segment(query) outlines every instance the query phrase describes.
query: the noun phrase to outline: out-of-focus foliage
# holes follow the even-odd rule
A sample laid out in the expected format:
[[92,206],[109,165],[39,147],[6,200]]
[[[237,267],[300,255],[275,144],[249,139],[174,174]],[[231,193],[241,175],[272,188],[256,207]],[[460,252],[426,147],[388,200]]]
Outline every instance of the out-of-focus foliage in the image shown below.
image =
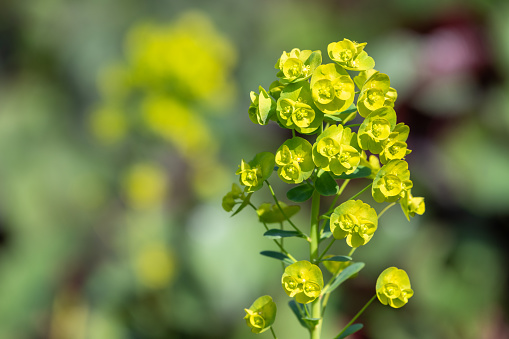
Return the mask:
[[[389,262],[409,273],[415,295],[400,311],[374,304],[363,315],[365,327],[357,335],[367,338],[478,338],[489,339],[509,337],[507,291],[508,186],[509,72],[509,5],[499,1],[480,0],[416,1],[233,1],[54,1],[42,0],[29,4],[16,1],[0,2],[0,300],[0,338],[246,338],[252,335],[242,321],[245,307],[265,290],[276,300],[286,297],[279,286],[267,291],[268,277],[279,274],[281,267],[255,253],[263,245],[270,249],[270,241],[257,240],[263,232],[251,216],[228,219],[221,210],[221,196],[235,176],[224,168],[234,168],[240,155],[282,144],[276,135],[270,136],[249,120],[250,93],[274,74],[265,65],[274,65],[284,49],[314,50],[347,37],[369,43],[369,53],[377,62],[377,70],[391,75],[391,87],[399,89],[395,110],[412,129],[407,147],[423,157],[406,156],[413,171],[412,181],[420,195],[426,196],[426,213],[409,224],[398,209],[385,213],[376,236],[355,253],[371,263],[356,279],[372,282]],[[346,294],[328,302],[332,327],[324,330],[323,337],[332,337],[376,291],[370,284],[354,289],[345,281]],[[279,311],[274,327],[281,338],[298,338],[292,326],[284,328],[277,325],[295,322],[285,307]],[[344,314],[334,313],[334,306],[340,304]]]

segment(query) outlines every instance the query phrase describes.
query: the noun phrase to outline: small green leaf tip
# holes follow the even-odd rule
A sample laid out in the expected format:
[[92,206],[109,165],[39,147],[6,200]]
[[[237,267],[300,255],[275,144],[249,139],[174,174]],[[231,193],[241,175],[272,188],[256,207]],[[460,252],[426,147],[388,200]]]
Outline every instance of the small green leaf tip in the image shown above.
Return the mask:
[[302,182],[310,177],[315,167],[312,157],[312,145],[305,139],[299,137],[295,137],[284,142],[282,146],[276,151],[275,161],[278,166],[278,175],[285,183],[297,184]]
[[277,309],[276,305],[273,301],[271,296],[266,295],[261,297],[260,297],[251,305],[249,309],[245,309],[246,315],[244,318],[247,324],[251,329],[252,332],[257,334],[265,331],[269,329],[273,324],[275,320]]
[[282,277],[282,286],[285,291],[290,297],[294,297],[297,302],[304,304],[314,301],[320,294],[324,286],[323,275],[320,269],[317,265],[312,264],[308,261],[303,260],[290,265],[286,267]]
[[412,297],[414,293],[411,287],[409,278],[407,274],[404,270],[395,267],[391,267],[384,270],[377,279],[376,286],[376,293],[379,300],[383,305],[389,305],[394,308],[400,308],[408,302],[408,299]]
[[272,99],[264,88],[260,86],[259,89],[259,95],[252,91],[250,94],[251,100],[251,104],[248,110],[250,119],[253,123],[262,125],[266,125],[271,118],[275,118],[276,107],[276,103],[274,99]]
[[413,184],[410,178],[410,172],[408,169],[408,163],[403,160],[391,160],[379,170],[373,182],[372,191],[372,195],[375,201],[380,203],[385,201],[388,202],[394,202],[405,195],[405,192],[412,188]]
[[410,217],[414,217],[416,213],[417,214],[422,215],[425,211],[425,203],[423,197],[413,197],[409,189],[405,194],[400,200],[400,204],[404,214],[405,214],[406,218],[410,221]]
[[336,208],[331,215],[330,222],[330,228],[335,239],[342,239],[346,237],[346,242],[350,247],[355,248],[364,245],[371,240],[372,237],[378,226],[378,218],[375,210],[368,205],[360,200],[348,200]]
[[374,59],[368,56],[368,54],[363,50],[367,43],[358,43],[344,38],[343,41],[335,42],[328,45],[328,54],[331,60],[337,63],[344,68],[348,70],[361,71],[372,69],[375,65]]
[[248,163],[242,160],[238,170],[236,172],[237,175],[240,175],[240,183],[245,186],[245,192],[253,192],[259,190],[263,185],[263,181],[268,179],[272,173],[275,165],[274,155],[269,152],[263,152],[256,155],[254,159]]

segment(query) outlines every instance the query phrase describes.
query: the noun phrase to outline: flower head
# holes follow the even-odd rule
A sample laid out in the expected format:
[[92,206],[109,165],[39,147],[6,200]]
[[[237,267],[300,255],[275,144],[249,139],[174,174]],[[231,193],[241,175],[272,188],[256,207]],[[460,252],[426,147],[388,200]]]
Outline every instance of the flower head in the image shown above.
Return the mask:
[[416,213],[417,214],[422,215],[425,211],[425,205],[423,197],[413,197],[409,189],[405,194],[400,200],[400,204],[404,214],[405,214],[406,218],[410,221],[410,217],[414,217]]
[[380,203],[385,201],[389,202],[393,202],[404,196],[406,191],[412,188],[413,184],[410,179],[410,173],[408,169],[408,164],[403,160],[392,160],[381,168],[378,172],[373,182],[372,193],[374,200]]
[[267,330],[271,327],[275,320],[277,309],[276,305],[270,296],[267,295],[260,297],[251,305],[249,309],[244,309],[246,313],[245,319],[248,326],[251,327],[251,331],[254,333],[261,333]]
[[413,296],[414,292],[411,288],[409,278],[407,274],[404,270],[394,267],[390,267],[383,271],[378,278],[376,284],[376,294],[381,303],[385,305],[389,305],[394,308],[399,308],[406,304],[409,298]]
[[348,39],[344,39],[341,41],[333,43],[328,45],[328,54],[331,59],[347,70],[362,71],[372,69],[375,65],[374,59],[368,56],[368,54],[363,50],[367,43],[360,43],[354,42]]
[[284,181],[288,183],[300,183],[310,177],[315,167],[312,157],[312,145],[306,140],[299,137],[295,137],[284,142],[282,146],[276,151],[275,162],[279,166],[278,173],[279,177]]
[[393,107],[397,96],[396,91],[390,87],[390,80],[387,75],[379,72],[374,72],[363,84],[357,103],[357,108],[361,116],[366,117],[372,112],[384,106]]
[[347,244],[351,247],[358,247],[365,244],[370,241],[377,228],[378,222],[378,218],[375,210],[368,205],[360,200],[348,200],[336,208],[331,215],[330,222],[330,228],[335,239],[342,239],[346,237]]
[[327,64],[318,66],[312,76],[310,84],[313,100],[317,107],[323,112],[327,114],[331,114],[345,110],[354,102],[355,89],[354,82],[343,68],[335,64]]
[[263,185],[263,181],[269,178],[273,171],[275,163],[273,154],[269,152],[263,152],[256,155],[254,159],[248,163],[242,160],[238,170],[235,174],[240,175],[240,183],[247,188],[244,189],[248,192],[253,192],[260,189]]
[[277,75],[280,79],[280,83],[290,83],[302,81],[308,79],[318,65],[322,63],[321,51],[316,51],[306,50],[300,51],[299,49],[295,48],[288,53],[283,51],[283,53],[276,63],[275,68],[280,70]]
[[317,265],[312,264],[308,261],[303,260],[286,267],[282,277],[282,285],[285,291],[290,297],[294,297],[297,302],[304,304],[311,302],[319,296],[324,285],[323,279],[323,275],[320,269]]

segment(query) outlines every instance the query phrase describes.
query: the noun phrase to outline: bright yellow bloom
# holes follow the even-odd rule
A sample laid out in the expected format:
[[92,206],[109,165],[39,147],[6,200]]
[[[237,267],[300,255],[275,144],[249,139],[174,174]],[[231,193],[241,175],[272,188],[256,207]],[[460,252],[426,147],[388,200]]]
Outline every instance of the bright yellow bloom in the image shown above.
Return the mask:
[[376,294],[381,303],[385,305],[389,305],[394,308],[400,308],[408,302],[408,299],[412,297],[414,293],[411,288],[409,278],[407,274],[404,270],[394,267],[390,267],[383,271],[378,278],[376,284]]

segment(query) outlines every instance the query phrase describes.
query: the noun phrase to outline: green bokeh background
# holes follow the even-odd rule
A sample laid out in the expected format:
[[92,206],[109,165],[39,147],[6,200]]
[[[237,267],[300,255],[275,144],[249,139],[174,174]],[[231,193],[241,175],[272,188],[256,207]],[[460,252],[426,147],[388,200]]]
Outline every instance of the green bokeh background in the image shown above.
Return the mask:
[[[509,208],[509,2],[483,0],[456,1],[392,0],[249,1],[245,0],[192,1],[108,1],[0,1],[0,338],[103,339],[132,338],[254,338],[243,320],[244,310],[260,295],[271,294],[279,307],[274,327],[280,339],[308,337],[286,305],[289,300],[280,286],[281,264],[259,255],[260,250],[275,250],[251,209],[231,218],[221,207],[221,198],[237,179],[234,174],[241,158],[248,160],[261,151],[275,151],[290,134],[273,124],[264,127],[252,124],[248,117],[249,92],[276,80],[274,64],[284,50],[295,48],[327,51],[327,44],[347,38],[368,43],[366,49],[376,62],[376,69],[388,74],[399,95],[395,106],[398,118],[412,128],[408,145],[414,152],[407,157],[415,186],[414,195],[426,197],[426,213],[408,223],[398,208],[391,209],[381,220],[379,229],[369,244],[356,252],[356,260],[367,262],[366,268],[331,298],[325,319],[324,338],[332,338],[373,294],[377,275],[390,265],[406,269],[416,295],[399,311],[374,303],[359,320],[366,325],[354,338],[490,339],[509,338],[508,258]],[[166,84],[158,72],[139,71],[140,80],[122,76],[134,50],[141,53],[152,35],[143,36],[140,43],[130,48],[128,35],[143,26],[180,27],[205,48],[202,55],[215,55],[226,86],[204,98],[189,93],[181,83]],[[144,98],[178,101],[180,110],[167,110],[168,115],[188,112],[191,118],[147,125],[143,111]],[[172,69],[199,69],[200,58],[185,56],[177,64],[165,54],[185,50],[170,38],[168,46],[151,52],[156,64]],[[103,107],[115,108],[99,131],[93,119]],[[289,247],[304,258],[307,251],[297,239]],[[275,189],[282,198],[288,186],[273,178]],[[308,208],[304,206],[295,222],[308,223]],[[195,30],[181,19],[191,15],[201,28]],[[269,202],[270,196],[265,191],[255,196],[256,203]],[[365,185],[350,185],[345,195],[349,197]],[[192,148],[185,138],[193,136],[199,141]],[[333,250],[344,255],[342,244],[335,244]],[[269,332],[257,336],[270,339]]]

